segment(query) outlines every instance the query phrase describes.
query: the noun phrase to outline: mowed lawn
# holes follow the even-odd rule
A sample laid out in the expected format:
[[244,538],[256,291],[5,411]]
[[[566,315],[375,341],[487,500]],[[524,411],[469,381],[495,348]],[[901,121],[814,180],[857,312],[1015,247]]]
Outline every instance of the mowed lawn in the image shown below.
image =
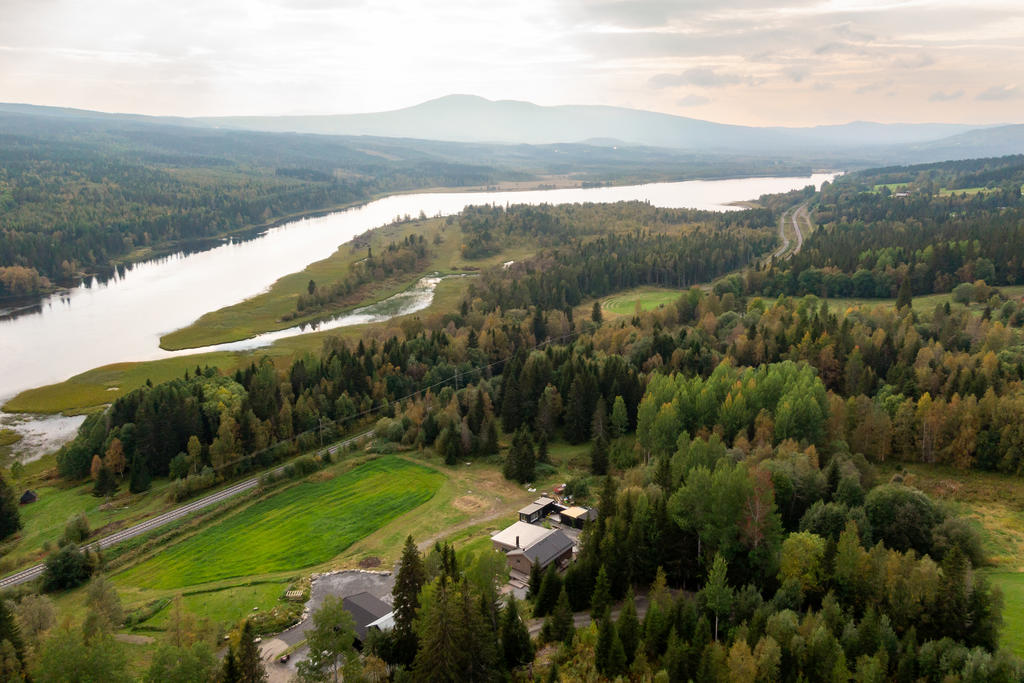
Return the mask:
[[650,287],[641,287],[615,295],[604,300],[603,305],[604,309],[617,315],[634,315],[638,303],[643,311],[649,311],[664,305],[672,304],[682,296],[685,292],[681,290]]
[[143,588],[171,589],[237,577],[299,569],[326,562],[356,541],[429,500],[443,483],[444,475],[432,469],[394,457],[385,457],[367,463],[345,473],[323,481],[306,481],[252,505],[237,514],[201,531],[121,574],[116,582]]

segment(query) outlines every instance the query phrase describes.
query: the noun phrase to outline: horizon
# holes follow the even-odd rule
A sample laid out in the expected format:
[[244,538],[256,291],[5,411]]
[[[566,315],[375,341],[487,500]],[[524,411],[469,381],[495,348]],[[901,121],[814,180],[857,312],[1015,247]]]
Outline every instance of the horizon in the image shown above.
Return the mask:
[[73,106],[44,104],[20,101],[0,101],[0,106],[18,106],[73,110],[113,116],[132,116],[191,120],[257,118],[323,117],[373,115],[405,110],[438,101],[454,98],[481,99],[493,104],[510,103],[531,105],[543,108],[576,107],[605,107],[677,117],[716,124],[763,128],[795,129],[837,127],[861,124],[890,126],[901,125],[950,125],[973,126],[980,128],[995,128],[1007,126],[1024,125],[1024,121],[1003,121],[984,123],[970,121],[928,120],[917,121],[901,120],[887,121],[863,119],[852,119],[828,123],[786,124],[773,124],[755,125],[729,122],[670,112],[621,106],[612,104],[585,104],[570,102],[562,104],[546,105],[526,100],[503,98],[493,99],[471,93],[449,93],[390,109],[373,111],[333,112],[314,112],[302,114],[256,114],[242,113],[211,115],[181,115],[114,110],[94,109]]
[[737,0],[678,3],[655,0],[558,1],[525,0],[512,6],[482,8],[459,0],[443,0],[426,7],[397,3],[329,2],[322,0],[229,0],[212,8],[196,0],[155,5],[142,12],[126,0],[114,0],[97,9],[67,0],[11,0],[0,30],[0,88],[5,100],[106,112],[179,117],[327,115],[392,111],[455,93],[470,93],[492,100],[528,101],[542,106],[609,105],[736,125],[799,127],[866,121],[884,123],[940,122],[982,126],[1021,122],[1024,21],[1012,0]]

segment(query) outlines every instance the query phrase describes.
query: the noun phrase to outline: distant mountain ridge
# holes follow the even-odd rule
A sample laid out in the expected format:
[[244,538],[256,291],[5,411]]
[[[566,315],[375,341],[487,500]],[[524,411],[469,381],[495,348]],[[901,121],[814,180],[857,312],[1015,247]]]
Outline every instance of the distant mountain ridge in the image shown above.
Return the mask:
[[450,95],[398,110],[363,114],[259,117],[205,117],[197,120],[213,126],[264,131],[416,138],[466,142],[486,142],[512,144],[544,144],[609,140],[628,144],[702,151],[736,151],[759,152],[785,149],[791,151],[852,148],[924,143],[983,128],[964,124],[886,124],[863,122],[802,128],[738,126],[655,112],[600,105],[542,106],[523,101],[493,101],[470,95]]

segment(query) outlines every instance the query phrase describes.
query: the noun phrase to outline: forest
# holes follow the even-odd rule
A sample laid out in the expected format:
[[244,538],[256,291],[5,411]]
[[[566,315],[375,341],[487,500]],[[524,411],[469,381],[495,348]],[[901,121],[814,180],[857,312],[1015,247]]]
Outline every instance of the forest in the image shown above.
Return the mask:
[[808,173],[808,164],[739,157],[709,158],[641,147],[619,150],[583,145],[510,147],[380,138],[261,133],[206,127],[189,120],[109,115],[83,111],[4,105],[0,109],[0,291],[0,297],[29,295],[48,290],[55,283],[71,284],[85,274],[104,275],[135,258],[175,249],[203,248],[226,234],[251,232],[288,218],[370,200],[382,194],[417,188],[492,186],[501,181],[519,181],[573,173],[583,182],[672,179]]
[[[901,467],[919,463],[1019,477],[1024,470],[1024,303],[999,291],[1021,272],[1009,234],[1021,229],[1019,196],[1004,188],[968,196],[888,196],[875,185],[926,176],[942,186],[1019,178],[1015,159],[850,175],[818,193],[763,199],[763,209],[724,215],[662,210],[641,204],[473,209],[459,216],[468,250],[496,250],[527,234],[542,244],[535,256],[482,272],[456,309],[408,325],[404,334],[348,341],[327,337],[322,350],[278,367],[268,358],[230,375],[202,367],[173,381],[137,389],[86,420],[76,439],[58,454],[59,475],[69,480],[92,478],[100,496],[121,486],[143,491],[154,477],[172,477],[179,497],[266,466],[369,422],[377,437],[413,451],[433,452],[450,465],[478,459],[499,464],[507,478],[526,483],[551,467],[548,453],[555,443],[585,444],[588,469],[568,489],[596,504],[600,516],[583,531],[580,554],[566,572],[534,570],[526,602],[497,599],[487,554],[460,562],[444,543],[421,556],[410,539],[395,586],[396,629],[368,642],[369,657],[357,660],[343,642],[335,664],[311,657],[307,680],[327,680],[332,666],[347,666],[346,678],[371,680],[384,669],[396,680],[515,680],[902,681],[1017,681],[1024,666],[1000,641],[1004,613],[1001,595],[984,576],[988,560],[976,526],[914,486]],[[831,306],[823,290],[802,291],[808,270],[854,276],[862,269],[897,283],[871,295],[897,298],[877,305]],[[791,262],[770,263],[782,211],[807,200],[822,224]],[[597,299],[642,283],[679,288],[675,303],[629,315],[608,315]],[[926,257],[913,245],[937,234],[963,247]],[[102,562],[69,544],[61,552],[76,559],[82,581]],[[861,253],[890,253],[891,261],[845,260],[854,233]],[[915,296],[936,291],[953,293],[928,311],[914,308]],[[222,666],[208,663],[205,675],[227,681],[231,655]],[[519,614],[545,619],[532,639]],[[578,629],[572,613],[590,615]]]

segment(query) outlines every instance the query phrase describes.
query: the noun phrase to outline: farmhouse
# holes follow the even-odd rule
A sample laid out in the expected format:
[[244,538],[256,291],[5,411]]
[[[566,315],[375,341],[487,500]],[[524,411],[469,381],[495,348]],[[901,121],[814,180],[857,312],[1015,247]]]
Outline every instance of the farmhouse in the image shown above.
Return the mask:
[[392,615],[392,607],[386,603],[367,592],[363,592],[343,598],[343,606],[353,617],[355,623],[356,643],[357,650],[361,648],[371,627],[385,630],[380,626],[387,623],[385,618]]
[[562,509],[562,506],[552,499],[547,497],[540,497],[530,504],[518,511],[520,521],[532,524],[544,518],[548,515]]
[[573,528],[582,529],[585,522],[595,520],[597,516],[596,510],[591,508],[575,507],[570,507],[559,512],[559,517],[562,524]]
[[528,547],[515,549],[507,553],[506,557],[510,568],[524,574],[529,574],[534,563],[538,563],[542,569],[553,563],[559,563],[571,559],[573,550],[573,541],[560,530],[551,530],[542,538]]

